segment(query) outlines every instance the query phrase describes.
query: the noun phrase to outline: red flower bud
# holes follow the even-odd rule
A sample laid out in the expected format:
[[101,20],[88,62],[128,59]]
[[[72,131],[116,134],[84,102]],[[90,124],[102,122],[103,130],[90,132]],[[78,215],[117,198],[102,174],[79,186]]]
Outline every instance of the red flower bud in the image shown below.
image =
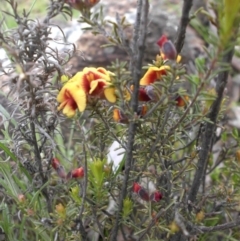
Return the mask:
[[84,171],[83,167],[80,167],[71,171],[67,174],[67,179],[74,178],[80,178],[84,177]]
[[[149,85],[145,87],[145,91],[148,97],[153,101],[157,100],[157,97],[154,87],[150,85]],[[163,70],[162,73],[162,75],[166,75],[167,74],[165,70]]]
[[150,200],[149,195],[145,189],[143,188],[141,188],[138,193],[138,194],[142,200],[147,201],[149,201]]
[[52,160],[52,164],[51,162],[53,168],[55,169],[59,177],[64,178],[62,179],[66,178],[66,174],[64,168],[60,163],[57,158],[53,158]]
[[[156,95],[154,87],[150,85],[145,85],[147,86],[141,86],[139,87],[138,98],[139,101],[143,101],[145,102],[152,101],[156,100]],[[131,91],[135,90],[134,89],[134,87],[132,84],[130,87]],[[160,72],[165,72],[166,75],[166,71],[164,70]]]
[[147,112],[147,106],[145,105],[140,106],[138,108],[137,114],[141,119],[144,115],[145,117],[145,115]]
[[69,4],[71,7],[81,11],[82,10],[86,8],[90,8],[92,7],[100,1],[101,0],[65,0],[65,3]]
[[140,183],[134,182],[133,185],[133,192],[138,193],[141,188],[142,187],[138,184]]
[[165,42],[163,45],[161,50],[165,57],[166,58],[172,60],[176,60],[177,54],[176,48],[175,47],[173,43],[169,40],[170,41]]
[[124,124],[128,123],[128,119],[126,115],[124,114],[122,110],[118,109],[115,108],[113,111],[113,119],[117,122],[122,123],[126,123]]
[[138,183],[134,182],[133,187],[133,192],[137,193],[141,199],[145,201],[149,201],[149,196],[146,190],[142,187]]
[[166,43],[168,41],[168,37],[167,39],[166,35],[162,35],[158,41],[157,40],[157,44],[158,44],[160,48],[162,48],[164,43]]
[[150,200],[154,202],[159,202],[162,198],[162,194],[158,191],[156,191],[150,195]]
[[58,159],[57,158],[53,158],[51,163],[53,168],[56,170],[60,165],[60,163]]
[[140,87],[139,89],[139,93],[138,97],[139,101],[147,101],[145,102],[150,101],[151,101],[151,99],[148,95],[144,87]]
[[165,59],[176,60],[177,54],[176,48],[175,47],[171,40],[167,40],[169,39],[164,35],[158,40],[157,44],[158,44]]

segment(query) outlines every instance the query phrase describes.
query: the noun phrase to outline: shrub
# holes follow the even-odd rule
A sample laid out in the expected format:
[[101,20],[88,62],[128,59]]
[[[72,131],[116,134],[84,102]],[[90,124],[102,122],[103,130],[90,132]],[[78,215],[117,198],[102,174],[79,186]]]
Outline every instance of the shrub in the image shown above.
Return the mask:
[[[130,25],[117,15],[115,22],[104,19],[102,9],[93,14],[89,9],[100,1],[62,1],[51,0],[45,17],[42,21],[32,20],[28,11],[20,14],[15,0],[4,0],[12,10],[6,12],[16,23],[16,28],[8,29],[4,28],[4,19],[1,23],[0,41],[1,47],[7,52],[8,64],[0,66],[2,73],[7,79],[11,104],[11,112],[1,105],[2,127],[3,139],[0,144],[2,150],[0,170],[1,176],[1,215],[0,226],[7,240],[172,240],[238,240],[240,236],[238,229],[240,225],[239,210],[239,129],[231,127],[224,122],[229,104],[224,92],[231,70],[231,62],[238,39],[240,3],[236,0],[212,2],[213,15],[202,9],[190,16],[192,1],[184,1],[177,37],[174,43],[164,35],[155,40],[160,49],[151,64],[144,66],[143,61],[147,31],[149,6],[151,1],[139,0],[136,9],[137,13],[131,42],[127,41],[124,29]],[[71,75],[65,69],[75,50],[74,44],[70,50],[60,52],[49,45],[52,19],[61,14],[67,17],[72,17],[72,7],[81,11],[80,21],[90,25],[87,29],[97,34],[104,34],[110,42],[106,47],[117,46],[123,48],[129,56],[129,61],[124,62],[117,60],[110,66],[86,67]],[[205,49],[207,58],[200,57],[195,60],[195,73],[190,73],[181,61],[181,51],[184,41],[187,24],[200,12],[216,27],[217,33],[206,32],[203,26],[196,25],[199,33],[210,46]],[[108,33],[110,23],[112,34]],[[215,86],[210,85],[215,80]]]

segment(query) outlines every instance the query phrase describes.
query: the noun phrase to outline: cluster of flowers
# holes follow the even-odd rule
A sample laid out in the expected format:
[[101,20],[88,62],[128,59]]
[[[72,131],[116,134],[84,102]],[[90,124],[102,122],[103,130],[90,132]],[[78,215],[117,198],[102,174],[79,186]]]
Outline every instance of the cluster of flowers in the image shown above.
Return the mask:
[[163,197],[160,191],[157,190],[152,193],[151,192],[150,196],[146,189],[139,184],[140,183],[134,182],[133,185],[133,192],[137,194],[140,198],[141,199],[144,201],[146,201],[159,202],[162,198]]
[[[82,113],[86,108],[87,104],[90,104],[92,99],[104,99],[111,103],[115,103],[118,98],[117,92],[113,82],[114,73],[111,72],[101,67],[97,68],[87,67],[76,74],[64,84],[57,97],[57,100],[60,104],[57,110],[62,110],[67,117],[73,117],[76,113],[77,108]],[[182,59],[177,54],[175,47],[171,41],[170,42],[164,34],[157,43],[160,48],[160,55],[157,55],[157,59],[162,60],[155,66],[150,66],[144,75],[140,80],[140,87],[138,97],[139,101],[144,103],[152,101],[153,102],[158,100],[156,93],[156,88],[152,85],[157,81],[161,81],[163,76],[166,76],[171,69],[171,66],[165,64],[168,60],[172,60],[178,63]],[[129,119],[125,115],[123,111],[117,108],[113,112],[113,119],[118,122],[127,123]],[[186,105],[188,98],[187,96],[177,96],[175,100],[177,106],[181,107]],[[139,110],[137,114],[139,117],[143,117],[147,111],[146,105],[140,105]],[[133,91],[133,86],[130,86],[130,89],[127,94],[127,100],[130,99],[131,91]]]
[[84,177],[84,171],[83,167],[81,167],[74,169],[70,171],[66,174],[64,167],[62,166],[57,158],[53,158],[51,163],[53,168],[56,172],[58,176],[64,180],[67,180],[75,178],[80,178]]

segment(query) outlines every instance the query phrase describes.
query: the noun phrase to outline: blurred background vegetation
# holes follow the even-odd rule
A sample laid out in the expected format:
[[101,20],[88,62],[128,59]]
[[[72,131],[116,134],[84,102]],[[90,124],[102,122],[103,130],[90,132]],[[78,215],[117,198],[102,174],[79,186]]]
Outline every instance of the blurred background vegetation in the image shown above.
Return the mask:
[[[28,15],[29,12],[29,18],[32,19],[40,19],[44,17],[46,15],[47,9],[49,5],[50,0],[19,0],[15,2],[17,2],[19,11],[18,10],[19,14],[23,14],[24,9]],[[0,6],[0,19],[4,18],[4,25],[5,29],[8,29],[17,27],[16,21],[14,19],[4,12],[7,12],[12,13],[12,9],[9,4],[5,1],[3,1]],[[64,19],[63,15],[58,15],[54,20],[54,21],[58,21],[66,24],[66,19]],[[73,9],[73,18],[77,18],[79,15],[79,11]]]

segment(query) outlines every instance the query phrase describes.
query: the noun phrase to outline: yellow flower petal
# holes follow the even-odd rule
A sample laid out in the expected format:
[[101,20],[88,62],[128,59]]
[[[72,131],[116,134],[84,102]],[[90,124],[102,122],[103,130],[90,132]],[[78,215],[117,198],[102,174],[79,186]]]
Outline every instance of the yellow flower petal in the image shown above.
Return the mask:
[[76,110],[71,107],[73,106],[69,105],[65,105],[65,107],[63,109],[63,114],[70,118],[74,116],[76,114]]
[[104,95],[106,99],[107,100],[111,103],[115,103],[117,100],[117,98],[115,92],[115,88],[113,87],[108,87],[104,89]]
[[106,75],[107,77],[108,75],[109,80],[107,81],[111,81],[111,76],[115,76],[115,74],[113,72],[109,71],[108,72],[105,68],[101,67],[98,67],[100,68],[97,68],[98,71]]
[[80,88],[78,88],[78,89],[71,92],[74,100],[75,100],[76,103],[80,112],[82,112],[86,109],[87,101],[87,97],[85,91]]
[[109,75],[109,70],[108,72],[105,68],[101,67],[99,67],[98,66],[97,71],[102,73],[106,75]]
[[105,86],[109,85],[108,82],[107,82],[104,80],[98,79],[100,80],[95,80],[90,83],[90,87],[89,94],[93,96],[99,96],[103,93],[104,89]]
[[181,63],[180,62],[182,58],[180,55],[178,55],[176,61],[177,63]]
[[120,114],[120,110],[115,108],[113,111],[113,117],[114,121],[119,122],[121,119]]
[[89,94],[90,94],[96,89],[98,85],[98,81],[92,81],[90,84],[90,89]]
[[[124,98],[126,101],[130,101],[131,97],[131,94],[129,90],[127,89],[125,89],[123,93],[124,93]],[[133,86],[132,87],[133,89]],[[131,90],[131,87],[130,88]]]
[[83,75],[83,72],[78,72],[70,79],[69,79],[68,83],[74,82],[78,82],[82,79]]
[[103,73],[103,72],[107,72],[106,70],[102,70],[104,69],[102,68],[101,67],[99,72],[96,68],[90,67],[92,68],[88,67],[87,67],[83,69],[83,73],[87,76],[88,81],[90,82],[94,80],[103,79],[107,81],[111,81],[110,75],[108,74]]

